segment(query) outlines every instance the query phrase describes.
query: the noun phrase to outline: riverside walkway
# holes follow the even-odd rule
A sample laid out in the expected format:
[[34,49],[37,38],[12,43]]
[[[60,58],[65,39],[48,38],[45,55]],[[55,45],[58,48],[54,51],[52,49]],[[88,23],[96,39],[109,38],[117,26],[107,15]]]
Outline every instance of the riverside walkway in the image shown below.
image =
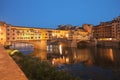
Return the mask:
[[0,80],[28,80],[24,74],[21,70],[13,60],[7,53],[2,45],[0,45]]

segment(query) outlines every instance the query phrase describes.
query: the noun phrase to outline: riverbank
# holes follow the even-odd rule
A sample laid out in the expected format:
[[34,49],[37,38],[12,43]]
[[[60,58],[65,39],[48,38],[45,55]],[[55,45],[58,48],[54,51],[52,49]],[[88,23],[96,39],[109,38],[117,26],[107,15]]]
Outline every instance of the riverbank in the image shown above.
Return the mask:
[[[120,59],[119,55],[120,57],[119,51],[120,53],[120,49],[119,49],[115,47],[107,47],[103,46],[99,47],[89,47],[77,49],[77,48],[66,47],[66,48],[62,45],[61,49],[60,47],[59,49],[59,44],[58,46],[56,45],[55,47],[53,44],[51,48],[47,48],[49,49],[46,51],[45,51],[38,49],[37,50],[35,49],[34,48],[35,54],[33,54],[34,56],[44,60],[48,60],[50,58],[49,62],[50,61],[54,63],[55,65],[55,63],[59,64],[57,63],[63,64],[61,63],[66,64],[74,63],[76,64],[80,62],[84,62],[85,64],[89,66],[89,65],[93,65],[97,67],[101,68],[105,69],[104,68],[108,69],[113,72],[113,74],[117,76],[118,75],[119,75],[119,70],[115,69],[113,69],[113,66],[117,66],[119,67],[120,65],[117,64],[120,64],[119,59]],[[87,73],[87,69],[85,67],[86,71],[86,72],[83,77],[88,75]],[[78,74],[83,74],[82,71]],[[120,80],[119,76],[118,78],[119,79],[114,79],[116,80]],[[24,50],[24,45],[23,48],[20,48]],[[92,73],[92,69],[90,72]],[[89,74],[90,77],[91,75],[91,74]],[[110,68],[107,67],[112,67]],[[93,75],[95,74],[92,74],[92,76]],[[24,54],[26,54],[25,52]],[[93,66],[92,68],[94,68]],[[94,77],[96,77],[95,75]],[[98,72],[99,74],[99,71]]]
[[8,54],[5,50],[1,44],[0,47],[0,65],[1,63],[0,68],[0,80],[19,80],[17,79],[22,80],[28,80],[24,74],[21,70],[13,60]]
[[96,40],[93,40],[89,41],[81,41],[77,43],[77,48],[81,48],[92,47],[107,47],[116,48],[120,48],[120,41],[118,40],[98,40],[94,41]]
[[98,41],[96,45],[99,46],[107,47],[111,47],[120,48],[120,41]]

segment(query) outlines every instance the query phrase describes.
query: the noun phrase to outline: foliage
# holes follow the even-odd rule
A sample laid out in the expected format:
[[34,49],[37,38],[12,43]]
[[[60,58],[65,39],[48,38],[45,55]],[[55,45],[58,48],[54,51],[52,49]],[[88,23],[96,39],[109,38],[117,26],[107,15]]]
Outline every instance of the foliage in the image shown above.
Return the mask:
[[118,43],[119,49],[120,47],[120,40]]
[[31,57],[27,55],[26,56],[21,54],[22,53],[17,53],[13,55],[12,56],[12,57],[20,67],[28,78],[30,80],[79,80],[79,78],[75,78],[70,75],[67,73],[63,71],[58,71],[52,66],[46,62],[42,62],[40,59]]
[[4,45],[5,50],[6,49],[10,49],[10,45]]

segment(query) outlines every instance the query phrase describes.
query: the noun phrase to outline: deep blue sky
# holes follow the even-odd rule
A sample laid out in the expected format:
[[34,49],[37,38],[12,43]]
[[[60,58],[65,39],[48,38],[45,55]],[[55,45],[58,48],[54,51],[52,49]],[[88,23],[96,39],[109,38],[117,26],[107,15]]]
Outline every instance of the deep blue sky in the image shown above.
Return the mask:
[[39,27],[52,28],[57,28],[58,25],[63,24],[70,24],[75,26],[79,25],[80,26],[85,23],[96,25],[100,23],[101,22],[105,21],[109,21],[116,17],[120,15],[120,0],[0,0],[0,21],[4,21],[8,23],[13,25],[26,26],[35,27],[35,26]]

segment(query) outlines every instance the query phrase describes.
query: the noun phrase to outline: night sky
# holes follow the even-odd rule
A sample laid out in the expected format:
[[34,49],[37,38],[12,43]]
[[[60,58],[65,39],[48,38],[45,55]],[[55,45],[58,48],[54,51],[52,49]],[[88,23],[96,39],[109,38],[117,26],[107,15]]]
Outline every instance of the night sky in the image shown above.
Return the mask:
[[70,24],[74,26],[80,26],[85,23],[96,25],[100,23],[100,22],[109,21],[116,17],[120,16],[120,0],[0,0],[0,21],[3,21],[9,24],[21,26],[35,27],[48,28],[57,28],[58,25],[63,24]]

